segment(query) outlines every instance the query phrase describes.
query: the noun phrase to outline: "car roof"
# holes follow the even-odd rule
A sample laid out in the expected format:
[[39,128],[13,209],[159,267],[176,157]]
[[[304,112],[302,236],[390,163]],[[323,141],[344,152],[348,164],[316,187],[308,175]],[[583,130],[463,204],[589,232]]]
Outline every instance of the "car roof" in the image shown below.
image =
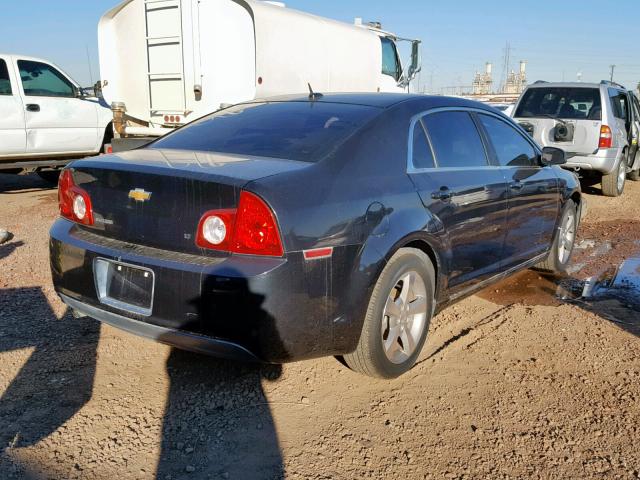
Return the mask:
[[527,88],[549,88],[547,87],[556,88],[599,88],[602,86],[608,86],[617,88],[621,88],[616,85],[612,85],[597,83],[575,82],[538,82],[533,84],[528,85]]
[[24,60],[35,61],[51,64],[53,64],[53,62],[49,60],[41,58],[18,54],[6,53],[0,52],[0,57],[9,58],[16,58]]
[[393,93],[322,93],[322,96],[311,99],[309,95],[301,95],[303,94],[277,96],[253,100],[245,103],[276,102],[307,102],[312,101],[320,103],[332,103],[358,105],[369,106],[384,109],[392,107],[401,103],[412,102],[419,102],[427,110],[433,108],[452,106],[479,108],[489,110],[495,110],[483,103],[458,97],[434,96],[419,94]]

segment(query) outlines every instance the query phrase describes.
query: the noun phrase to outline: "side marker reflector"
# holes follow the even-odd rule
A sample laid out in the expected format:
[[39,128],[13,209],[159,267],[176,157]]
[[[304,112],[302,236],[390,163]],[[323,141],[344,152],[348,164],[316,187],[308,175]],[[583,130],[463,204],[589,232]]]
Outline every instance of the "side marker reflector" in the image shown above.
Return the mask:
[[326,247],[322,248],[307,250],[303,251],[303,253],[305,260],[313,260],[317,259],[328,258],[332,256],[333,251],[333,247]]

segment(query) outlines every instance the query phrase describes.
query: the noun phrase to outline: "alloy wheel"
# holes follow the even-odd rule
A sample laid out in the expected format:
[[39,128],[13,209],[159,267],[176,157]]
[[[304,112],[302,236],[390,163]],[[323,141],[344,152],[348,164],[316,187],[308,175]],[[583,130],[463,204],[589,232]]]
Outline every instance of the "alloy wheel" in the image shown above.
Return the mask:
[[618,172],[617,186],[619,194],[620,193],[622,193],[626,179],[626,166],[624,161],[621,161]]
[[426,324],[427,312],[426,286],[421,276],[415,271],[409,271],[404,274],[390,291],[384,308],[381,328],[383,347],[386,356],[391,363],[399,364],[404,362],[414,353],[421,338]]
[[558,244],[558,260],[563,266],[568,260],[572,250],[575,238],[576,230],[575,214],[573,211],[569,211],[563,221],[559,231]]

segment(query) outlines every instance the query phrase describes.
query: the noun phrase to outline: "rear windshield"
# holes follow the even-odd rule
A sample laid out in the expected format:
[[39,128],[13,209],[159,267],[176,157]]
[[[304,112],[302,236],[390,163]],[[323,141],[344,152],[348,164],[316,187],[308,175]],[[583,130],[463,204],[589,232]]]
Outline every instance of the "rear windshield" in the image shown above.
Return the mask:
[[270,157],[312,162],[318,162],[369,120],[381,112],[380,108],[358,105],[316,102],[271,102],[269,103],[243,104],[225,109],[198,120],[150,144],[148,148],[190,150],[254,156]]
[[518,107],[514,117],[541,117],[548,116],[566,119],[578,119],[601,120],[601,108],[600,91],[596,88],[581,88],[550,87],[546,88],[531,88],[526,91]]

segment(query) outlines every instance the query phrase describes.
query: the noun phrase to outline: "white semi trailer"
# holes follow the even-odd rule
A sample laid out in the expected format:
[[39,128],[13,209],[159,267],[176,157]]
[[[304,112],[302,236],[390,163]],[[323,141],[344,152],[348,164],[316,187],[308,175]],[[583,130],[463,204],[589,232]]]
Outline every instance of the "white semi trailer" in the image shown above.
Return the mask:
[[[115,137],[113,141],[115,150],[130,148],[162,135],[174,128],[229,104],[277,95],[307,92],[310,84],[315,92],[403,92],[420,69],[419,41],[403,39],[382,30],[379,24],[363,23],[357,19],[353,25],[316,16],[287,8],[282,3],[256,0],[126,0],[102,16],[98,29],[102,94],[113,110]],[[411,42],[410,64],[403,68],[397,46],[399,41]]]

